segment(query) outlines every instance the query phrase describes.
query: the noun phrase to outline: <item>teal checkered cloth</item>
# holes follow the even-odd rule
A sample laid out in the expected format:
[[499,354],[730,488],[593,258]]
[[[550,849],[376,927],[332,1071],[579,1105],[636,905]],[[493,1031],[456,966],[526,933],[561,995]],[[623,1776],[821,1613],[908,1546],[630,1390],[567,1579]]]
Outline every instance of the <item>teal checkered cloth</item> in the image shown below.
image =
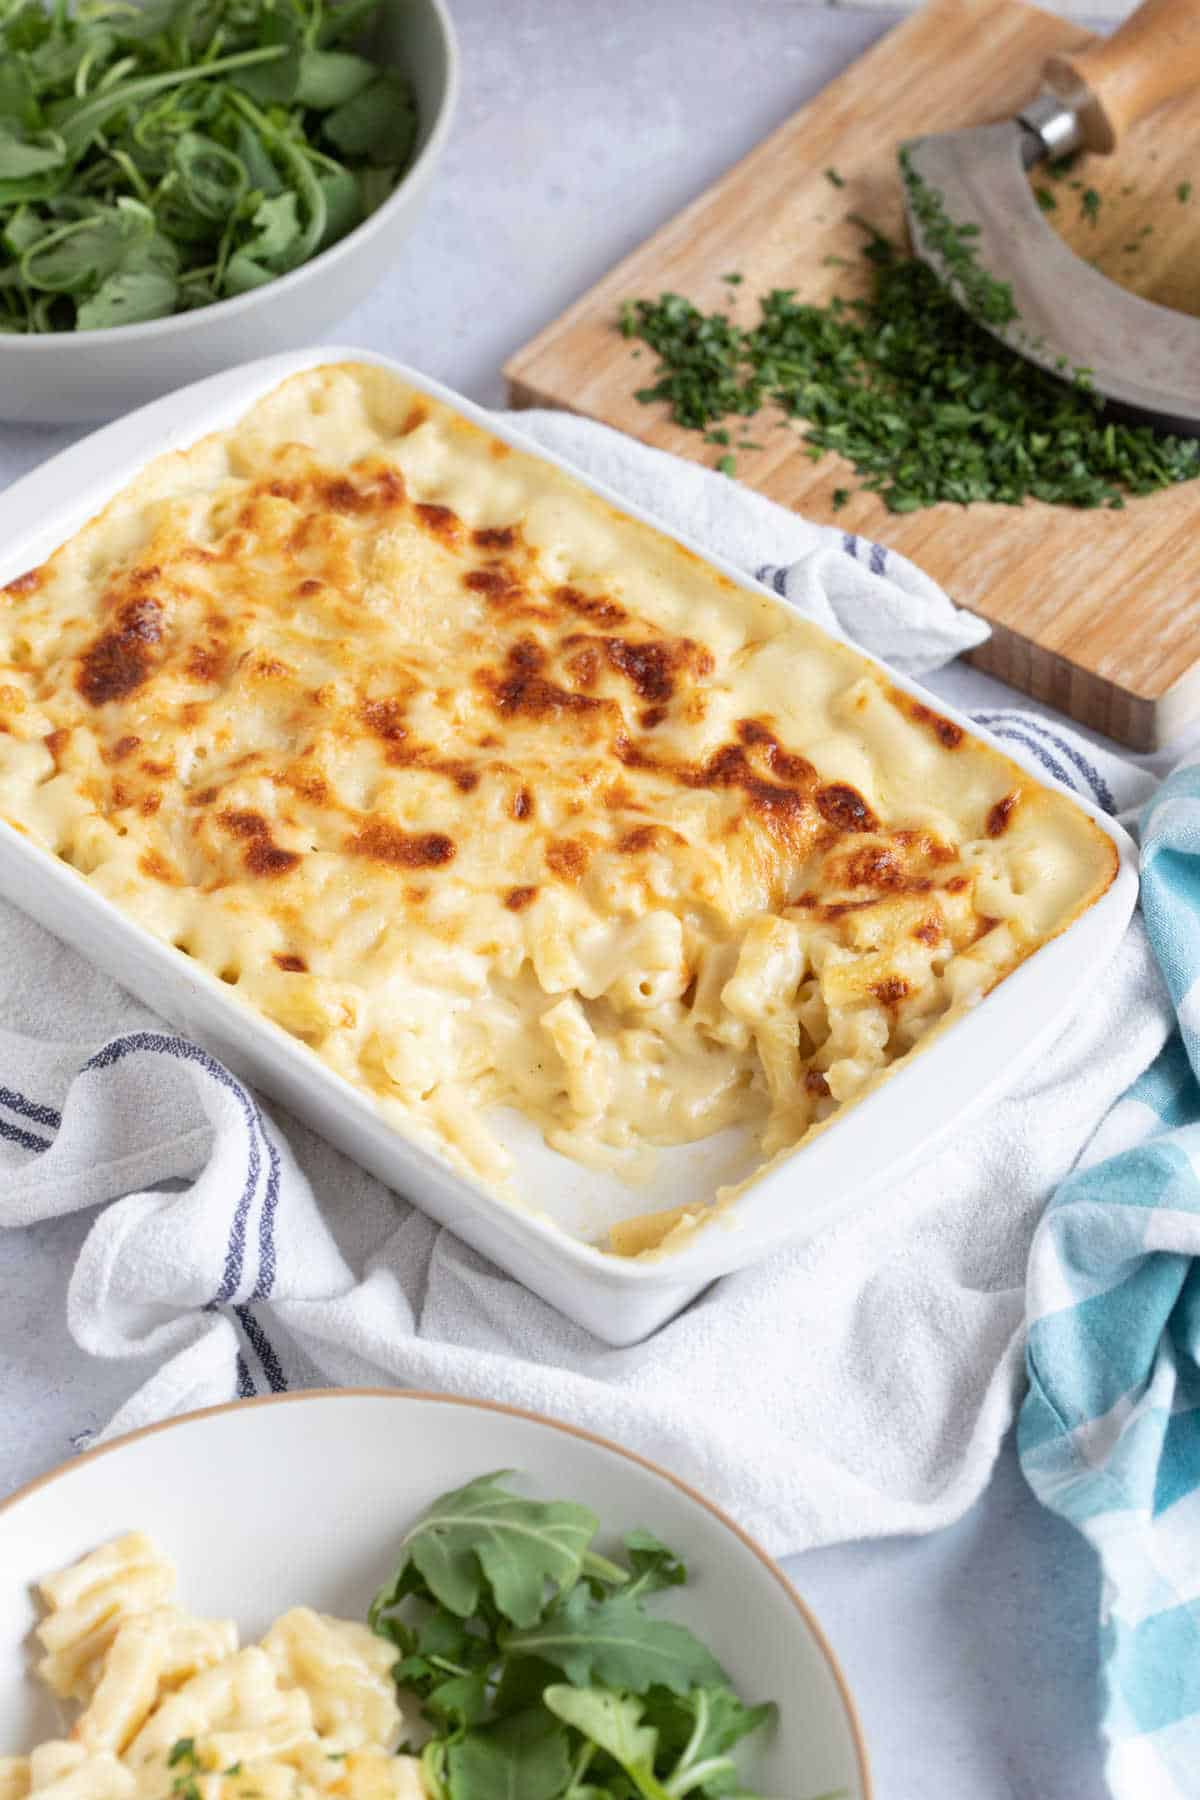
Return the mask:
[[1200,820],[1200,757],[1169,775],[1142,813],[1142,903],[1147,929],[1177,1012],[1178,1029],[1160,1056],[1106,1119],[1082,1162],[1057,1192],[1033,1240],[1028,1279],[1028,1394],[1019,1420],[1019,1451],[1026,1476],[1040,1500],[1080,1530],[1095,1547],[1102,1567],[1102,1658],[1108,1783],[1119,1800],[1194,1800],[1200,1793],[1200,1263]]

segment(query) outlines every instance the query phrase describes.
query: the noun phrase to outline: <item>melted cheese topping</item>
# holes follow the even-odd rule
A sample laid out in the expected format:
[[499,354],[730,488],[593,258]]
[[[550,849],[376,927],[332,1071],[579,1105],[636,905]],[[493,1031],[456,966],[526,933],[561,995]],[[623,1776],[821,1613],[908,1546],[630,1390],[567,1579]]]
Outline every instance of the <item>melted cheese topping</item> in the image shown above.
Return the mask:
[[82,1703],[68,1737],[39,1744],[28,1756],[0,1757],[0,1800],[265,1800],[425,1800],[417,1760],[395,1754],[404,1725],[392,1676],[396,1649],[365,1626],[296,1607],[276,1620],[259,1644],[240,1648],[234,1623],[197,1618],[175,1604],[175,1568],[145,1534],[131,1533],[102,1546],[39,1585],[48,1612],[35,1632],[44,1652],[37,1671],[55,1695]]
[[0,593],[0,811],[150,931],[203,963],[451,1162],[515,1198],[512,1163],[488,1121],[496,1107],[517,1107],[566,1155],[609,1168],[639,1167],[648,1147],[684,1143],[736,1122],[758,1131],[765,1156],[797,1143],[1095,900],[1116,873],[1114,846],[1077,807],[888,682],[884,674],[768,596],[740,588],[661,534],[615,511],[556,467],[508,447],[376,367],[327,365],[284,382],[235,428],[158,461],[47,562]]

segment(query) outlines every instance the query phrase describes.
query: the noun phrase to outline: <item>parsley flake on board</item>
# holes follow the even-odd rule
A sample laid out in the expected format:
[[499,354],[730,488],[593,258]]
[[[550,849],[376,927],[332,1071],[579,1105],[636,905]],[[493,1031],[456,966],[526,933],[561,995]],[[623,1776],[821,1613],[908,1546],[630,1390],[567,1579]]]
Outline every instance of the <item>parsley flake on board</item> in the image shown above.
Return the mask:
[[687,1627],[647,1612],[645,1601],[688,1580],[679,1556],[647,1530],[629,1532],[618,1563],[591,1548],[599,1523],[587,1509],[574,1503],[529,1501],[500,1486],[503,1476],[487,1475],[439,1499],[403,1539],[401,1562],[369,1608],[370,1626],[398,1648],[395,1680],[419,1700],[431,1734],[420,1753],[422,1779],[430,1800],[716,1800],[756,1800],[740,1783],[736,1747],[774,1717],[771,1705],[746,1706],[709,1650]]
[[[1021,504],[1029,498],[1076,508],[1121,507],[1129,496],[1148,494],[1200,476],[1200,442],[1111,420],[1086,371],[1063,368],[1063,380],[1037,367],[975,321],[999,328],[1018,323],[1011,288],[978,265],[974,245],[977,227],[955,225],[934,193],[900,160],[922,230],[961,291],[961,304],[925,265],[858,217],[871,279],[867,296],[815,305],[798,301],[793,290],[776,288],[759,297],[759,322],[740,327],[724,314],[705,314],[678,293],[624,302],[617,327],[627,339],[641,340],[659,356],[654,380],[635,392],[642,404],[665,404],[673,422],[706,434],[774,408],[783,421],[796,421],[812,459],[837,451],[857,474],[859,488],[878,493],[891,512],[906,513],[941,502]],[[1059,179],[1073,163],[1049,165]],[[845,504],[850,490],[839,487],[837,504]]]
[[0,0],[0,332],[27,334],[112,327],[167,316],[247,292],[298,266],[351,231],[385,200],[412,156],[417,117],[408,81],[357,53],[352,45],[370,25],[381,0],[143,0],[93,0],[70,11],[63,0]]

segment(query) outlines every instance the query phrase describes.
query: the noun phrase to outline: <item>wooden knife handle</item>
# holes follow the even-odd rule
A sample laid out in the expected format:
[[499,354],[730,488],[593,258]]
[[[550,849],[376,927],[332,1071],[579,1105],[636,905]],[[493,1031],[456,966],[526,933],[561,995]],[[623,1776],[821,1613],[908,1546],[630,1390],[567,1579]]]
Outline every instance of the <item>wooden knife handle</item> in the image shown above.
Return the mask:
[[1107,154],[1114,149],[1128,127],[1160,104],[1200,83],[1200,0],[1144,0],[1111,37],[1079,51],[1060,53],[1050,58],[1043,74],[1047,86],[1076,110],[1086,150]]

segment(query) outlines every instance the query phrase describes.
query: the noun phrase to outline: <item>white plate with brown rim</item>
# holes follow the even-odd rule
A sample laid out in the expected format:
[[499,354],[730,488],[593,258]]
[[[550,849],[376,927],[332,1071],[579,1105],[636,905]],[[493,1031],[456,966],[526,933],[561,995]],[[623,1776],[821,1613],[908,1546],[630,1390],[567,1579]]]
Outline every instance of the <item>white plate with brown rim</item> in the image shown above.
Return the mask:
[[29,1633],[39,1614],[31,1583],[130,1528],[148,1531],[179,1565],[181,1602],[203,1615],[234,1617],[246,1642],[290,1605],[302,1603],[348,1618],[363,1618],[371,1596],[393,1568],[402,1532],[442,1493],[487,1472],[511,1468],[522,1490],[542,1498],[581,1498],[602,1520],[597,1548],[613,1547],[634,1526],[651,1530],[684,1557],[689,1584],[657,1598],[655,1608],[686,1623],[708,1643],[745,1697],[775,1699],[779,1717],[745,1761],[744,1778],[755,1791],[785,1800],[870,1800],[871,1786],[861,1728],[842,1673],[815,1619],[777,1565],[728,1517],[671,1474],[609,1442],[548,1419],[487,1403],[391,1390],[308,1391],[189,1414],[90,1452],[17,1492],[0,1507],[0,1755],[20,1753],[63,1729],[56,1704],[33,1678]]

